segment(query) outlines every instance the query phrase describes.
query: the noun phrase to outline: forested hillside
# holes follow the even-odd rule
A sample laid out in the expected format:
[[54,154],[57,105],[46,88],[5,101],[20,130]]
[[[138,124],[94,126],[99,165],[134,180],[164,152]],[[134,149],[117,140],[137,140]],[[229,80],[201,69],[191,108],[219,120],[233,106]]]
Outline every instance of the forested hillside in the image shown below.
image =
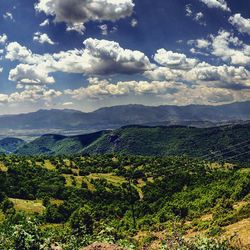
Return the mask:
[[17,138],[5,138],[1,140],[0,141],[0,153],[11,153],[15,152],[18,148],[25,145],[25,141],[22,140]]
[[[47,249],[56,244],[66,250],[79,249],[95,241],[114,242],[128,249],[163,249],[173,243],[181,249],[248,249],[250,242],[246,236],[250,226],[249,220],[250,212],[249,202],[250,182],[250,174],[249,169],[240,165],[227,164],[223,166],[185,157],[159,157],[125,156],[110,155],[69,157],[22,157],[13,155],[0,157],[0,248],[4,250],[17,249]],[[229,239],[233,233],[231,228],[237,228],[238,235],[226,241],[215,240],[214,237],[225,237]],[[198,238],[188,241],[183,241],[183,236],[187,240],[198,232],[203,234],[202,238]]]
[[201,157],[208,160],[215,161],[229,161],[248,162],[250,158],[250,124],[245,125],[225,126],[210,128],[198,128],[177,126],[167,127],[154,127],[130,126],[111,131],[105,131],[87,135],[68,137],[57,135],[45,135],[17,149],[16,153],[22,155],[39,155],[43,154],[50,155],[79,154],[95,154],[114,153],[134,155],[159,156],[187,155],[194,157]]

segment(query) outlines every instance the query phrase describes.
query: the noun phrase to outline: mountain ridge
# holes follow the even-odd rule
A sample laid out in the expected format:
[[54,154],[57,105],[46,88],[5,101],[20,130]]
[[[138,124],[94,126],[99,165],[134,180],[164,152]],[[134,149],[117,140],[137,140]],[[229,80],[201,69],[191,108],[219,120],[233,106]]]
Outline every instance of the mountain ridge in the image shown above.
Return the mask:
[[92,130],[96,131],[110,129],[116,129],[122,126],[134,124],[147,125],[193,125],[200,127],[213,126],[217,124],[221,125],[221,123],[244,122],[250,119],[250,102],[240,102],[230,104],[217,106],[201,105],[176,106],[172,105],[148,106],[134,104],[100,108],[95,111],[86,113],[81,111],[69,109],[59,110],[61,109],[41,110],[35,112],[13,115],[7,115],[0,116],[0,130],[9,129],[17,130],[20,129],[26,130],[39,129],[51,129],[72,130],[76,129],[87,130]]
[[[153,127],[137,125],[131,126],[127,126],[114,130],[101,131],[89,134],[74,136],[49,135],[45,135],[34,140],[17,149],[16,154],[25,155],[51,155],[108,154],[113,153],[133,155],[156,156],[182,155],[186,154],[192,157],[201,157],[207,154],[212,157],[215,155],[220,157],[215,160],[221,160],[243,154],[240,158],[243,162],[250,159],[250,123],[242,125],[231,125],[208,128],[200,128],[180,126],[157,126]],[[241,144],[246,143],[241,147],[236,147],[233,145]],[[231,148],[235,150],[227,150]]]

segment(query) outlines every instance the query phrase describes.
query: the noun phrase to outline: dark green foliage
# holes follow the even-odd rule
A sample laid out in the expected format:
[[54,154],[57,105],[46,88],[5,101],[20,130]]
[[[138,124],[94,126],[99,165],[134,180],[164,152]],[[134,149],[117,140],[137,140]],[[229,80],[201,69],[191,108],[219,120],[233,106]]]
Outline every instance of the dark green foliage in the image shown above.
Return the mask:
[[[154,127],[132,126],[126,127],[109,132],[99,132],[87,135],[67,137],[56,135],[46,135],[31,142],[18,149],[17,153],[23,155],[72,155],[83,154],[81,155],[116,153],[130,155],[163,156],[182,155],[187,155],[193,157],[204,157],[205,160],[224,162],[248,162],[250,158],[250,144],[249,140],[250,134],[250,124],[245,125],[227,126],[208,128],[200,128],[176,126],[168,127]],[[82,170],[81,175],[87,173]],[[231,147],[240,144],[240,145],[233,148]]]
[[13,153],[19,148],[23,146],[25,143],[26,142],[22,140],[17,138],[5,138],[1,140],[0,141],[0,153],[8,154]]
[[93,232],[93,219],[91,213],[91,209],[89,206],[85,205],[85,206],[78,209],[72,214],[69,221],[72,229],[74,229],[75,232],[79,234],[85,233],[92,234]]

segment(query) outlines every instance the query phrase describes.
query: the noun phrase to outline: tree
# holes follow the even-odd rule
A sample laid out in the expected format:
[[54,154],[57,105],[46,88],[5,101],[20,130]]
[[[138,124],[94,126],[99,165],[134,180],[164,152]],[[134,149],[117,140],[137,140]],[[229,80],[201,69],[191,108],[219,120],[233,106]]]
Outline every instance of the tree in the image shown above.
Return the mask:
[[89,234],[92,234],[93,232],[93,219],[91,214],[91,210],[89,206],[85,205],[85,206],[78,209],[72,214],[70,218],[70,222],[71,228],[80,234],[85,232]]

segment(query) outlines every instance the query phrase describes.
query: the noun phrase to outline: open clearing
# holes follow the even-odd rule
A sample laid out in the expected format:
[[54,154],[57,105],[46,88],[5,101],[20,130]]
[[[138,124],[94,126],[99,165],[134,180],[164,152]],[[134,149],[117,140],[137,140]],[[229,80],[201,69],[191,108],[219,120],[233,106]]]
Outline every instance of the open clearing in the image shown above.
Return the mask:
[[42,201],[40,200],[30,200],[16,199],[10,198],[10,199],[14,204],[15,209],[18,211],[22,211],[29,214],[36,214],[34,213],[42,214],[44,212],[45,208],[42,204]]

